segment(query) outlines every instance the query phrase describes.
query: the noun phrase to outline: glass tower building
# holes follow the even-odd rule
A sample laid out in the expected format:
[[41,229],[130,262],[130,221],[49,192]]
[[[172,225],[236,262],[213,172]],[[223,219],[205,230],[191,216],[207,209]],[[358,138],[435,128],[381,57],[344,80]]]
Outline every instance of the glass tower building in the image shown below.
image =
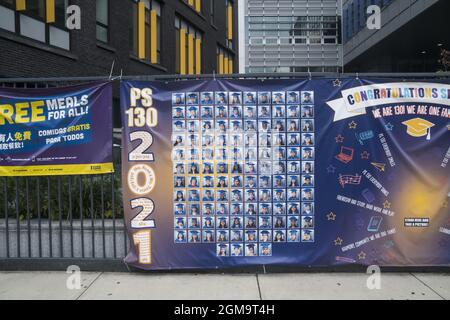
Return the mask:
[[240,72],[254,73],[293,72],[336,72],[341,70],[342,62],[341,29],[341,0],[243,0],[240,4],[239,12],[240,20],[239,28],[241,36],[240,51]]

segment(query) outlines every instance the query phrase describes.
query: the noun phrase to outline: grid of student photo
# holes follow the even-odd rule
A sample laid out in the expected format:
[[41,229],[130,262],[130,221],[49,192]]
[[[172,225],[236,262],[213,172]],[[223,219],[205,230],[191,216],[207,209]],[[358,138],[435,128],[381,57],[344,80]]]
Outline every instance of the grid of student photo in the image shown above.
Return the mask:
[[256,256],[271,256],[278,243],[314,242],[315,150],[314,91],[278,91],[274,92],[174,92],[172,98],[172,140],[174,220],[174,243],[210,243],[216,245],[216,254],[223,257]]

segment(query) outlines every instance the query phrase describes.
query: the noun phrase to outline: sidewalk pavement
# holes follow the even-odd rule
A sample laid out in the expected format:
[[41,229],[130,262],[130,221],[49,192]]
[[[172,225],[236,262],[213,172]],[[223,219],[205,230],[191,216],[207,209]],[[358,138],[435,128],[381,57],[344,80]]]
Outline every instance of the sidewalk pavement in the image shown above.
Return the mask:
[[149,274],[117,273],[103,273],[81,272],[81,289],[70,290],[65,286],[69,275],[64,272],[0,272],[0,299],[78,299],[82,300],[97,299],[150,299],[191,300],[238,300],[245,299],[258,300],[272,299],[276,300],[293,299],[444,299],[450,299],[450,274],[422,273],[381,273],[381,290],[369,290],[366,285],[368,275],[359,273],[332,273],[260,274]]

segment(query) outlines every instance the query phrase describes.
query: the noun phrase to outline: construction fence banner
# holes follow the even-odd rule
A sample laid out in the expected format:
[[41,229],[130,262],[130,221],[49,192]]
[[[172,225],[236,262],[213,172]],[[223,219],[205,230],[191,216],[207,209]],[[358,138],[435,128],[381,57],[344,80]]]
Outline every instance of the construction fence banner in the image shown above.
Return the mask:
[[112,86],[110,82],[104,82],[85,85],[57,88],[29,89],[18,89],[0,88],[0,176],[38,176],[61,175],[96,174],[110,173],[114,171],[112,160]]
[[397,81],[390,79],[320,79],[314,80],[196,80],[167,82],[159,81],[121,81],[121,103],[123,126],[122,170],[124,210],[131,246],[125,263],[144,269],[222,268],[257,265],[330,266],[351,264],[393,266],[444,266],[450,264],[450,178],[450,84],[448,80]]

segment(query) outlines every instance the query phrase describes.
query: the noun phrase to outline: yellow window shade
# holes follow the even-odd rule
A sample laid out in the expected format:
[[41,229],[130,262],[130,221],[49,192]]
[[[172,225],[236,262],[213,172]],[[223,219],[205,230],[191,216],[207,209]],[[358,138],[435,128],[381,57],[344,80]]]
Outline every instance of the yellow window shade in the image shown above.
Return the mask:
[[224,58],[223,54],[219,54],[219,67],[218,65],[219,69],[218,67],[219,71],[219,74],[223,74],[224,72],[224,68],[223,61],[224,63]]
[[224,73],[227,74],[229,73],[229,69],[228,71],[229,67],[228,59],[226,56],[224,59]]
[[194,38],[192,34],[189,34],[188,37],[188,74],[194,74]]
[[233,74],[233,59],[230,58],[228,62],[229,64],[228,70],[229,74]]
[[55,0],[46,0],[46,22],[49,23],[54,23],[55,21]]
[[16,11],[21,11],[26,10],[26,0],[16,0]]
[[145,59],[146,55],[145,40],[145,3],[143,2],[139,2],[138,5],[138,57],[141,59]]
[[200,13],[201,11],[201,0],[195,0],[195,10]]
[[233,38],[233,8],[231,4],[230,4],[227,9],[227,13],[228,27],[228,32],[227,36],[228,40],[232,40]]
[[194,4],[194,0],[188,0],[188,4],[191,6],[195,5]]
[[201,41],[200,39],[196,39],[195,44],[196,42],[196,74],[201,74]]
[[157,60],[157,14],[156,10],[152,10],[150,13],[150,30],[151,36],[150,34],[151,40],[151,63],[157,64],[155,63],[159,62]]
[[180,29],[180,74],[185,75],[186,73],[186,30],[184,29]]

